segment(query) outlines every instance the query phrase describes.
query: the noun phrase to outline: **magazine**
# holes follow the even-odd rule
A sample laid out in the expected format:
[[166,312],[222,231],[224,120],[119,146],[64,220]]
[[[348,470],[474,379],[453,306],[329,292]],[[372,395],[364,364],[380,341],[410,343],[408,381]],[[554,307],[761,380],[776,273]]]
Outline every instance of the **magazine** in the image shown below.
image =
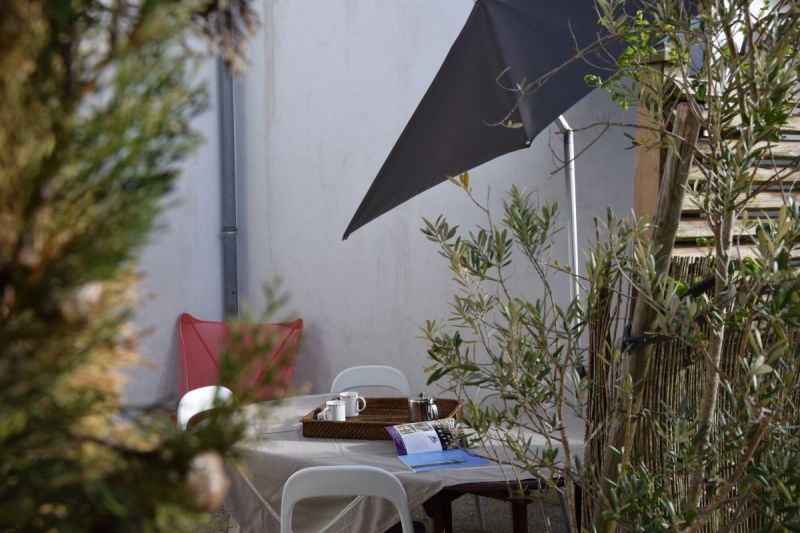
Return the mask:
[[458,447],[458,440],[455,435],[456,424],[454,419],[448,418],[425,422],[419,422],[390,426],[386,428],[393,440],[399,457],[402,461],[417,472],[445,469],[470,467],[488,465],[489,461]]

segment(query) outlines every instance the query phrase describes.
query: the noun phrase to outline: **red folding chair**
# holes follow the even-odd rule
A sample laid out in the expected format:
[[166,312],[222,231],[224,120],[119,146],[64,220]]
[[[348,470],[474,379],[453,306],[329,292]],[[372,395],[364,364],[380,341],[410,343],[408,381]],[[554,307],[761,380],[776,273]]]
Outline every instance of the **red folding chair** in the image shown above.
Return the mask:
[[[282,397],[291,383],[294,370],[297,350],[303,326],[303,319],[298,319],[290,323],[260,324],[241,324],[241,330],[244,347],[255,336],[261,340],[267,335],[275,335],[275,346],[272,352],[249,363],[242,381],[238,384],[222,384],[232,386],[241,393],[243,389],[256,388],[255,400],[260,401]],[[180,356],[179,363],[179,385],[181,398],[186,392],[202,387],[217,384],[219,375],[219,359],[231,341],[231,332],[228,323],[200,320],[187,313],[182,313],[179,319]],[[263,382],[268,372],[273,374],[268,383]]]

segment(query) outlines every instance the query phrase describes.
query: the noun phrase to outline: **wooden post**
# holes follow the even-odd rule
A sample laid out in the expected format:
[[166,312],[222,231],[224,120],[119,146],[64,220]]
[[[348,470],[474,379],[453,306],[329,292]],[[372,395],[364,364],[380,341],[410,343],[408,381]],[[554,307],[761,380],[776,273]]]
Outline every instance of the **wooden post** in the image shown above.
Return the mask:
[[[635,151],[634,198],[634,212],[639,217],[646,217],[651,221],[656,213],[662,168],[662,140],[657,130],[659,125],[650,117],[649,112],[638,107],[637,112],[637,126],[635,137],[637,144]],[[667,62],[667,53],[665,49],[654,54],[650,61],[652,68],[650,79],[644,81],[652,86],[659,87],[664,83],[664,78]]]

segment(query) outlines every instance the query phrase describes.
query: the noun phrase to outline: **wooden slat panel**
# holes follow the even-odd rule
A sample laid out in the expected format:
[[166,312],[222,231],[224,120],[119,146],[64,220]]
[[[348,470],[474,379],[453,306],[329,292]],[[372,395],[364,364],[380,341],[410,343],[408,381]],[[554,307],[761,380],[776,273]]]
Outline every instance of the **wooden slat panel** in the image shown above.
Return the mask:
[[[780,129],[783,134],[796,134],[800,133],[800,116],[792,116],[788,118],[788,119],[786,124]],[[741,117],[737,115],[732,121],[731,126],[734,127],[738,126],[741,122]],[[704,118],[707,118],[707,114],[704,114]]]
[[[680,221],[676,237],[677,241],[695,241],[699,238],[712,238],[713,234],[710,227],[705,219],[694,219],[688,218]],[[754,228],[749,228],[745,234],[743,231],[743,225],[738,220],[734,229],[734,235],[752,235],[754,232]]]
[[711,248],[707,247],[702,247],[691,244],[682,244],[676,243],[673,249],[673,257],[705,257],[709,255]]
[[[757,194],[748,201],[747,209],[755,211],[769,211],[776,210],[785,204],[790,195],[796,200],[800,199],[800,192],[794,192],[785,194],[777,191],[766,191]],[[683,199],[682,213],[687,214],[695,214],[699,212],[699,208],[694,202],[689,194]]]
[[[790,138],[770,144],[770,155],[761,162],[762,166],[753,169],[753,185],[757,187],[764,186],[768,187],[749,201],[747,209],[753,212],[772,211],[782,207],[789,195],[800,201],[800,183],[796,183],[800,178],[800,140],[795,136],[800,135],[800,114],[794,114],[781,131]],[[713,235],[707,221],[696,217],[700,210],[689,197],[685,197],[682,207],[682,217],[676,237],[676,243],[673,253],[673,257],[704,257],[708,255],[708,248],[695,244],[699,238],[713,239]],[[699,163],[695,163],[689,175],[689,183],[700,187],[705,178]],[[731,251],[733,258],[754,255],[756,249],[753,244],[742,244]],[[755,225],[751,223],[749,228],[745,234],[741,221],[738,220],[734,235],[746,241],[755,233]],[[701,140],[699,146],[701,153],[710,154],[709,143]],[[792,252],[792,258],[800,259],[800,248]]]
[[[755,168],[754,184],[759,185],[763,184],[774,179],[776,173],[776,169],[768,168]],[[800,167],[782,167],[779,169],[783,184],[789,185],[796,180],[800,180]],[[706,180],[697,163],[695,164],[690,172],[689,179],[690,183]]]
[[780,130],[784,133],[789,134],[796,134],[800,133],[800,116],[793,116],[789,118],[787,124]]
[[[684,244],[682,245],[676,245],[673,251],[673,257],[707,257],[710,248]],[[755,245],[749,244],[736,246],[731,249],[731,257],[735,259],[743,257],[751,257],[755,255],[757,249]],[[792,258],[800,258],[800,249],[796,248],[791,253]]]
[[[800,159],[800,142],[796,141],[780,141],[771,144],[771,153],[772,159],[785,160],[791,160]],[[710,153],[710,148],[709,143],[705,140],[701,140],[698,144],[698,148],[702,154],[706,155]],[[728,141],[733,145],[737,141]],[[764,145],[763,143],[759,143],[759,145]]]

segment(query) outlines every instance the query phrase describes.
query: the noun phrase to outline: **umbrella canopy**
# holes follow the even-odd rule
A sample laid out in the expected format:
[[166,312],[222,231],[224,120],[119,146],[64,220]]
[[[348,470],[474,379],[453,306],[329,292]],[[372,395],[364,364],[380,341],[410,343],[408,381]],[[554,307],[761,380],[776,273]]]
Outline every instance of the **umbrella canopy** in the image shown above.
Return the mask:
[[[386,160],[344,233],[345,239],[355,230],[425,190],[503,154],[529,146],[535,137],[559,116],[592,90],[583,80],[587,74],[607,75],[621,46],[609,40],[608,35],[597,22],[599,17],[594,0],[477,0],[469,17],[436,76]],[[531,94],[525,98],[511,88],[523,81],[533,85]],[[496,125],[509,122],[522,126],[513,128]],[[578,51],[586,51],[585,57],[575,60]]]

